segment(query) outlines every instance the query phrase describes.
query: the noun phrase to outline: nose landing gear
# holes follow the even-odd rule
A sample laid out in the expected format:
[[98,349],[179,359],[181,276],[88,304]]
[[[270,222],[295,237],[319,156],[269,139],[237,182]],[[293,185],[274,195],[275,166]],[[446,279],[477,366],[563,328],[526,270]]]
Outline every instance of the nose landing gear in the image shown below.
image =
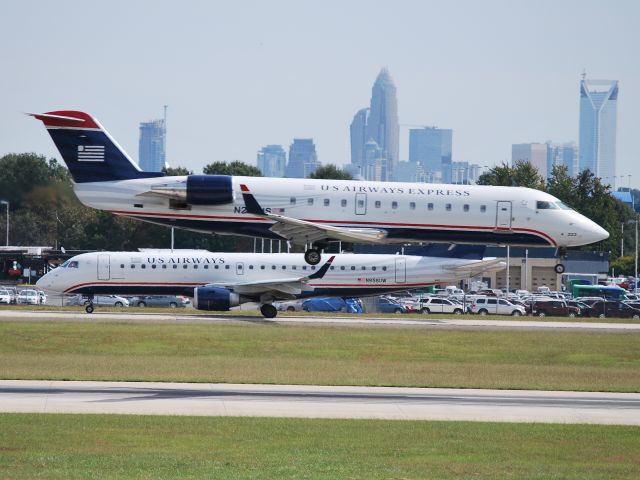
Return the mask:
[[84,305],[85,305],[85,312],[88,314],[90,314],[94,312],[93,297],[93,295],[90,295]]
[[567,252],[565,247],[560,247],[557,251],[556,258],[558,259],[559,263],[558,263],[554,266],[554,270],[557,274],[561,274],[565,272],[565,266],[562,262],[561,264],[562,259],[566,259]]

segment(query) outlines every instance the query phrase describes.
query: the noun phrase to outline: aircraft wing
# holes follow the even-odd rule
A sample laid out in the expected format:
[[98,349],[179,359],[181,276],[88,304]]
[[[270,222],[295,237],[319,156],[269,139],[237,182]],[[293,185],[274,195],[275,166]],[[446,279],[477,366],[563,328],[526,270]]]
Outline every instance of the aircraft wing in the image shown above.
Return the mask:
[[241,184],[241,189],[247,212],[276,222],[269,230],[296,244],[311,243],[324,240],[339,240],[349,242],[384,243],[387,233],[383,229],[365,228],[356,228],[338,227],[294,218],[272,213],[267,213],[259,204],[246,185]]
[[466,263],[462,265],[459,265],[443,268],[458,275],[466,275],[473,276],[487,272],[494,272],[502,270],[506,268],[506,263],[500,259],[496,258],[489,258],[478,261]]
[[278,298],[293,298],[298,295],[303,291],[312,288],[307,285],[310,280],[323,278],[334,260],[336,256],[331,256],[318,270],[306,276],[293,277],[253,281],[239,282],[220,284],[209,284],[209,286],[214,286],[226,288],[236,293],[250,296],[269,293]]

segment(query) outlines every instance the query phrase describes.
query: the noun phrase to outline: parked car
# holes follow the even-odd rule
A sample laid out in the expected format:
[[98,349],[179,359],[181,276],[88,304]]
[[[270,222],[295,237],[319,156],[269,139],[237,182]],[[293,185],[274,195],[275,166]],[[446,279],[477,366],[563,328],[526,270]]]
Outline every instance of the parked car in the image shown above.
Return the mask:
[[407,307],[401,303],[395,300],[386,297],[382,297],[378,299],[377,308],[382,313],[409,313]]
[[519,305],[515,305],[507,300],[494,297],[481,297],[474,300],[471,305],[471,313],[482,315],[493,314],[518,316],[525,315],[525,308]]
[[301,311],[303,310],[303,300],[291,300],[289,301],[282,301],[274,302],[273,304],[278,311],[286,311],[290,312]]
[[532,303],[532,307],[531,314],[541,317],[548,316],[562,316],[575,317],[580,315],[580,308],[568,305],[566,301],[554,299],[556,300],[538,301]]
[[0,304],[11,304],[12,302],[12,297],[8,289],[0,289]]
[[[114,295],[96,295],[93,299],[93,306],[130,307],[130,302],[126,298]],[[66,305],[89,305],[89,300],[86,296],[80,295],[76,295],[68,298],[65,302]]]
[[579,316],[585,317],[589,317],[590,315],[591,308],[588,304],[575,300],[567,300],[567,305],[577,307],[580,311]]
[[17,304],[25,304],[38,305],[40,302],[40,298],[37,291],[33,289],[24,289],[18,294],[17,299]]
[[421,311],[423,314],[438,313],[447,313],[460,314],[464,313],[464,306],[461,304],[448,299],[432,297],[422,299],[421,304]]
[[139,307],[154,307],[185,308],[190,302],[186,297],[170,295],[154,295],[152,296],[141,296],[133,297],[129,299],[130,304]]
[[640,309],[635,308],[623,302],[615,300],[601,300],[592,304],[591,307],[590,315],[594,317],[605,318],[605,317],[622,318],[627,318],[640,319]]
[[362,313],[363,309],[359,301],[351,298],[343,299],[339,297],[318,297],[308,299],[303,302],[303,310],[309,312],[337,312]]

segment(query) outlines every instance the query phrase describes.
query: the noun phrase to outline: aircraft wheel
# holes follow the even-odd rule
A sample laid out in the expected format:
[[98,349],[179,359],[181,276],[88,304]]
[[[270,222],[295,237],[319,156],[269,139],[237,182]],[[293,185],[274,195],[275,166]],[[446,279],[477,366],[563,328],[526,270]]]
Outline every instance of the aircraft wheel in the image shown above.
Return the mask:
[[85,309],[86,313],[90,314],[93,313],[94,309],[94,307],[92,303],[89,303],[85,305]]
[[308,249],[304,254],[304,258],[306,262],[310,265],[316,265],[320,263],[321,259],[321,255],[319,250],[315,249]]
[[260,308],[261,314],[266,318],[275,318],[277,314],[277,308],[270,304],[263,304]]
[[565,268],[564,264],[559,263],[554,266],[554,270],[557,274],[561,274],[564,273],[565,269]]

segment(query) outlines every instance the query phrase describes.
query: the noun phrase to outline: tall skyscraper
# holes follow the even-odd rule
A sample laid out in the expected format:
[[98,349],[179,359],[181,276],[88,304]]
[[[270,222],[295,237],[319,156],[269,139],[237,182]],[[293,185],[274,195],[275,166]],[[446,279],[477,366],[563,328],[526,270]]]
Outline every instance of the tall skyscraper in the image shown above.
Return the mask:
[[526,143],[522,144],[512,144],[512,165],[519,161],[528,162],[532,164],[538,171],[541,176],[545,178],[548,170],[547,166],[548,148],[547,144],[543,143]]
[[286,153],[281,145],[267,145],[260,150],[257,155],[257,167],[265,177],[283,177],[285,173],[286,163]]
[[370,179],[365,172],[372,171],[365,164],[365,152],[367,144],[370,152],[372,151],[370,141],[374,142],[380,150],[375,154],[379,164],[384,164],[386,171],[383,176],[387,179],[393,178],[393,171],[399,159],[399,128],[397,106],[396,88],[387,69],[383,68],[377,77],[372,89],[370,109],[363,108],[357,112],[350,126],[351,146],[351,164],[348,169],[352,172],[361,171],[365,179]]
[[419,129],[411,129],[409,141],[409,163],[420,163],[426,172],[441,172],[441,178],[444,183],[450,183],[452,170],[452,129],[441,129],[434,127],[427,127]]
[[350,128],[351,152],[351,165],[362,166],[364,158],[364,148],[367,141],[367,124],[369,108],[363,108],[357,112],[352,121]]
[[575,176],[579,173],[578,164],[578,148],[574,142],[558,143],[547,142],[548,149],[547,164],[547,177],[550,176],[554,165],[567,166],[567,174],[570,176]]
[[616,170],[616,146],[617,114],[618,80],[587,80],[584,73],[580,85],[579,167],[580,171],[588,169],[598,177],[614,179]]
[[165,148],[166,136],[165,119],[140,123],[139,152],[139,166],[144,171],[157,172],[162,171],[166,163],[166,155]]
[[316,170],[321,165],[317,158],[316,148],[313,139],[294,139],[289,150],[289,159],[285,173],[287,178],[306,178]]

